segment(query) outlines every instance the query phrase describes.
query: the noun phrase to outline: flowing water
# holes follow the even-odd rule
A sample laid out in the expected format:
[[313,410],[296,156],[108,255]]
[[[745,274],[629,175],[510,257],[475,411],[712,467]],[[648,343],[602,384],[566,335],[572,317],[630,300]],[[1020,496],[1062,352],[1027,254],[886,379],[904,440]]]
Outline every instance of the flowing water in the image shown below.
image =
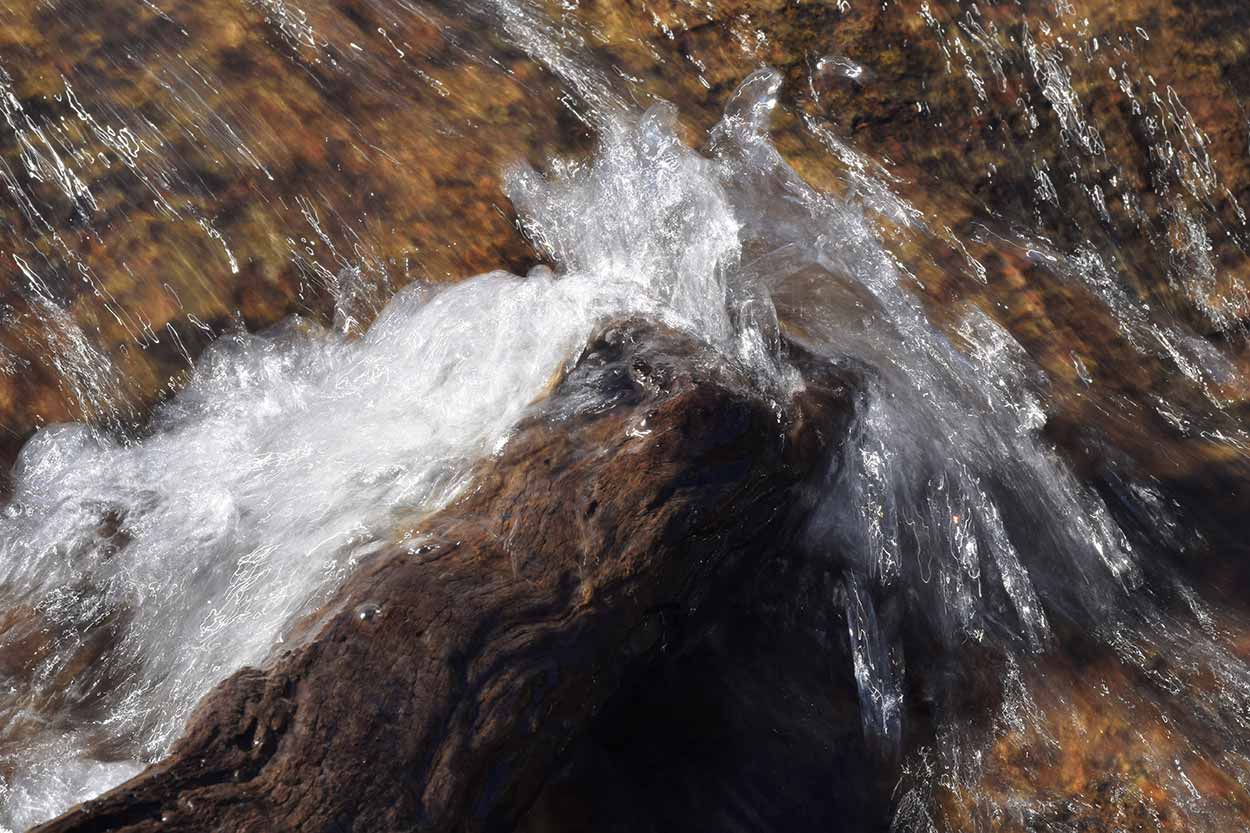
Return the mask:
[[[1056,125],[1067,182],[1040,160],[1029,162],[1028,210],[959,226],[917,201],[884,149],[860,146],[809,107],[843,85],[870,89],[881,73],[837,53],[809,61],[801,81],[764,67],[738,78],[711,130],[693,130],[673,105],[640,99],[631,71],[593,54],[594,33],[536,6],[501,0],[464,9],[557,80],[571,112],[595,138],[592,153],[508,167],[503,187],[520,225],[546,263],[521,277],[499,270],[444,286],[420,279],[397,291],[363,242],[326,263],[293,245],[292,261],[336,301],[328,328],[305,316],[259,332],[224,326],[178,388],[142,422],[122,372],[67,312],[69,302],[31,259],[13,255],[63,389],[88,421],[45,426],[22,447],[0,521],[0,598],[9,623],[4,649],[25,651],[0,693],[0,828],[22,830],[120,782],[166,752],[201,696],[236,669],[264,661],[299,614],[315,609],[361,559],[388,543],[398,518],[445,506],[603,320],[632,313],[658,318],[707,342],[752,373],[762,397],[787,398],[803,383],[780,357],[783,336],[864,378],[854,429],[830,471],[800,546],[835,564],[843,583],[827,604],[841,610],[865,735],[899,773],[890,822],[898,831],[1019,824],[1075,830],[1083,797],[1045,799],[1013,784],[1007,744],[1047,766],[1099,733],[1082,704],[1087,696],[1134,723],[1144,746],[1133,773],[1106,773],[1107,789],[1153,810],[1155,829],[1233,829],[1250,799],[1250,673],[1226,599],[1206,597],[1177,559],[1212,549],[1221,529],[1203,529],[1159,478],[1109,381],[1118,361],[1157,369],[1141,398],[1171,431],[1240,466],[1250,441],[1238,409],[1245,291],[1222,270],[1220,251],[1246,249],[1246,219],[1179,95],[1136,61],[1129,35],[1105,45],[1066,3],[1025,11],[922,4],[908,18],[942,58],[934,76],[967,85],[979,109]],[[70,137],[29,111],[0,77],[3,112],[27,170],[1,170],[16,213],[46,234],[48,256],[82,263],[74,241],[44,222],[28,181],[60,188],[87,222],[105,212],[77,169]],[[1114,356],[1067,349],[1059,329],[1020,339],[1007,324],[1009,304],[975,303],[993,254],[1033,267],[1101,317]],[[1107,160],[1105,137],[1073,85],[1074,73],[1115,52],[1111,74],[1152,150],[1147,181]],[[168,212],[185,214],[160,136],[105,125],[140,122],[138,114],[90,115],[65,80],[63,96]],[[292,2],[256,4],[287,47],[345,59]],[[265,159],[188,92],[180,98],[234,163],[266,171]],[[1170,302],[1144,290],[1118,237],[1123,214],[1158,261]],[[1078,402],[1107,421],[1082,457],[1047,429]],[[1075,239],[1054,239],[1047,221],[1062,192],[1107,222]],[[822,154],[793,166],[770,129],[780,121]],[[1113,657],[1112,671],[1066,673],[1061,661],[1078,643],[1083,653]],[[937,267],[968,296],[938,305],[925,281]],[[229,242],[203,214],[195,222],[222,250],[221,273],[241,268]],[[192,89],[194,67],[152,67]],[[387,15],[421,17],[423,7],[396,0]],[[1028,84],[1043,100],[994,94]],[[299,207],[316,235],[320,214],[310,202]],[[118,320],[142,317],[111,297]],[[1071,374],[1054,378],[1056,352]]]

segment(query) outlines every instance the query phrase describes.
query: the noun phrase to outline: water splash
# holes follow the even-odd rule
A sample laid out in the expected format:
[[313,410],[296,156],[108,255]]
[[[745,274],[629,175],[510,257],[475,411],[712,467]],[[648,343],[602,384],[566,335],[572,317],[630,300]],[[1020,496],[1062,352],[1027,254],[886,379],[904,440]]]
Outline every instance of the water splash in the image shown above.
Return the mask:
[[[918,646],[954,689],[964,678],[972,645],[997,659],[1003,700],[995,731],[1048,733],[1023,677],[1033,658],[1053,643],[1057,624],[1086,626],[1129,665],[1157,674],[1159,688],[1202,702],[1209,725],[1240,727],[1245,665],[1216,647],[1209,632],[1164,616],[1143,591],[1149,572],[1102,498],[1081,483],[1041,434],[1047,415],[1046,381],[1011,336],[983,312],[968,308],[950,333],[933,324],[913,290],[914,278],[886,245],[878,219],[928,235],[924,214],[895,193],[892,177],[878,163],[807,123],[849,172],[844,196],[817,192],[796,174],[767,139],[781,79],[766,69],[747,78],[702,154],[682,145],[669,106],[633,115],[608,80],[525,4],[490,5],[514,40],[579,92],[601,137],[594,159],[554,163],[549,174],[518,168],[507,182],[528,234],[555,265],[524,278],[493,272],[446,290],[415,286],[395,296],[366,334],[359,333],[360,273],[352,263],[307,267],[341,298],[335,333],[298,321],[263,335],[230,334],[202,357],[187,388],[158,412],[143,440],[127,444],[74,425],[44,430],[24,450],[0,532],[3,593],[51,639],[0,702],[13,727],[2,743],[19,764],[3,784],[4,824],[22,826],[106,787],[163,753],[202,693],[233,669],[262,660],[294,617],[318,604],[358,561],[386,541],[395,515],[435,510],[462,488],[472,463],[500,447],[511,427],[601,319],[630,312],[658,317],[719,347],[724,358],[751,369],[768,395],[783,395],[795,383],[776,357],[782,331],[832,362],[856,366],[865,380],[857,422],[804,543],[839,565],[851,660],[867,732],[902,753],[907,725],[907,673]],[[929,800],[935,784],[974,784],[977,757],[988,742],[950,719],[929,750],[910,755],[903,770],[920,786],[900,792],[898,829],[933,828]],[[1103,137],[1086,120],[1062,54],[1025,31],[1029,66],[1076,153],[1098,155]],[[1113,312],[1137,348],[1194,360],[1116,281],[1117,277],[1078,250],[1068,265]],[[984,107],[1008,78],[992,32],[968,17],[961,29],[985,54],[990,70],[977,72],[973,54],[924,5],[927,20],[952,67],[959,58]],[[1196,232],[1188,236],[1177,279],[1209,285],[1200,268],[1205,244]],[[1185,169],[1193,198],[1215,195],[1194,138]],[[1159,672],[1152,658],[1168,652],[1192,659],[1187,676]],[[1039,168],[1039,200],[1059,202],[1054,182]],[[1195,370],[1194,379],[1212,379],[1219,351]],[[1203,673],[1218,678],[1214,696],[1197,684]],[[1144,488],[1141,511],[1160,517]]]
[[80,424],[43,429],[25,447],[16,466],[14,495],[0,518],[0,584],[7,605],[30,622],[5,632],[11,640],[33,629],[50,636],[0,697],[7,726],[3,752],[15,765],[0,786],[0,824],[21,829],[116,782],[166,751],[200,696],[234,669],[262,661],[295,617],[319,604],[361,559],[387,541],[397,513],[429,512],[443,505],[464,486],[472,463],[500,448],[516,421],[588,338],[596,322],[624,314],[644,314],[695,334],[776,387],[786,381],[772,348],[777,326],[765,299],[747,285],[740,266],[739,224],[721,182],[724,167],[680,144],[670,108],[659,105],[640,118],[614,121],[593,161],[555,165],[549,176],[519,168],[508,176],[508,189],[528,231],[556,265],[523,278],[496,271],[441,290],[417,284],[396,295],[360,339],[297,319],[259,336],[238,332],[224,336],[201,357],[186,388],[157,411],[144,438],[127,444]]

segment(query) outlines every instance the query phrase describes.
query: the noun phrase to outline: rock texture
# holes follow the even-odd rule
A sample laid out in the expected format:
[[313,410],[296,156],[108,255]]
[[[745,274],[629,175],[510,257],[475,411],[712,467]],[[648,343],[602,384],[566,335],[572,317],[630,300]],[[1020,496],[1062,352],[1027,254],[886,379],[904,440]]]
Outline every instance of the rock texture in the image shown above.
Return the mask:
[[[172,759],[50,829],[352,829],[400,829],[519,824],[524,830],[673,830],[694,806],[711,829],[827,830],[858,815],[852,792],[881,808],[892,802],[857,745],[844,647],[812,599],[830,599],[834,581],[775,534],[803,504],[796,485],[840,434],[801,403],[779,423],[733,376],[698,367],[695,350],[667,335],[643,365],[679,368],[671,378],[633,371],[626,342],[599,343],[466,499],[366,566],[325,614],[306,623],[303,647],[231,679],[211,697]],[[786,81],[773,140],[808,181],[839,194],[855,188],[855,159],[824,145],[811,125],[888,171],[892,188],[924,216],[923,231],[882,223],[886,243],[911,270],[935,320],[949,324],[974,305],[1001,322],[1048,375],[1048,437],[1116,507],[1124,455],[1200,535],[1185,549],[1122,517],[1145,553],[1180,563],[1203,595],[1241,599],[1250,569],[1246,455],[1229,437],[1246,421],[1248,278],[1250,11],[1239,0],[1023,0],[1016,2],[817,0],[587,0],[545,4],[551,18],[638,101],[673,100],[695,145],[738,83],[761,63],[779,67]],[[0,363],[0,463],[40,424],[81,417],[125,429],[183,380],[191,359],[227,326],[262,327],[297,311],[358,331],[393,289],[412,280],[450,280],[500,266],[521,272],[534,261],[499,185],[507,164],[585,152],[592,139],[564,85],[502,35],[498,20],[461,2],[16,0],[0,11]],[[1185,820],[1152,785],[1181,764],[1203,794],[1238,790],[1183,743],[1193,728],[1143,695],[1150,682],[1103,657],[1073,656],[1024,674],[1022,685],[1053,722],[1075,726],[1061,746],[1011,729],[996,740],[982,774],[934,817],[951,829],[1183,829]],[[1164,356],[1137,349],[1089,286],[1096,253],[1131,297],[1224,351],[1237,373],[1203,387]],[[21,607],[0,613],[0,669],[43,651],[38,620]],[[1211,396],[1225,404],[1202,431],[1169,422],[1157,403],[1202,412]],[[604,413],[577,411],[579,383],[620,393]],[[987,817],[968,795],[997,807],[1044,806],[1043,818]],[[1244,611],[1231,610],[1219,627],[1246,650]],[[647,433],[638,416],[652,407],[666,431]]]
[[516,823],[626,680],[707,630],[724,604],[724,590],[770,564],[803,514],[803,482],[824,473],[852,414],[852,388],[827,373],[811,379],[792,407],[779,410],[711,352],[672,332],[634,322],[610,328],[592,342],[543,407],[520,427],[501,455],[484,466],[464,499],[421,523],[393,547],[362,565],[324,610],[298,627],[297,646],[228,679],[207,697],[169,757],[126,784],[44,826],[39,831],[431,831],[508,829]]
[[649,833],[688,829],[735,833],[886,833],[897,775],[894,763],[864,737],[844,617],[840,616],[841,578],[837,560],[788,546],[772,558],[752,564],[735,588],[727,588],[708,626],[689,629],[686,637],[625,682],[568,755],[517,828],[518,833]]

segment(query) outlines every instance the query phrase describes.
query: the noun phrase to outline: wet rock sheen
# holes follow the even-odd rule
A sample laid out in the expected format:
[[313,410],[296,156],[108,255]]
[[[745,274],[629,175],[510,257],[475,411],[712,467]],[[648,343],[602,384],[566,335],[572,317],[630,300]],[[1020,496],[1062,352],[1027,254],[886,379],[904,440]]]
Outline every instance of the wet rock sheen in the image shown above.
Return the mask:
[[481,465],[466,496],[360,567],[324,609],[297,628],[297,646],[277,652],[263,667],[238,671],[208,696],[169,756],[129,782],[43,826],[38,831],[273,830],[482,830],[512,827],[590,728],[599,710],[657,660],[706,634],[718,615],[720,588],[777,557],[804,510],[802,483],[823,469],[852,412],[851,386],[826,370],[780,412],[707,349],[676,333],[636,321],[609,327],[595,338],[536,413],[522,423],[500,456]]

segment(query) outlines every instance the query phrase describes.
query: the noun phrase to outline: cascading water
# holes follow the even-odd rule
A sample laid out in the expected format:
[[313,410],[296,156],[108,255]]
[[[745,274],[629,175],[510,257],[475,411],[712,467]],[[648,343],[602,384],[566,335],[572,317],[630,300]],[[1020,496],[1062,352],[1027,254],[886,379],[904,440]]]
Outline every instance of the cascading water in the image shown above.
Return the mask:
[[[1250,785],[1250,668],[1229,648],[1200,598],[1137,541],[1122,519],[1133,515],[1166,538],[1178,523],[1153,485],[1126,465],[1122,506],[1086,483],[1043,433],[1055,405],[1046,379],[1021,344],[979,307],[956,310],[951,325],[934,320],[890,241],[897,232],[954,248],[973,265],[964,242],[1014,247],[1091,292],[1110,312],[1133,349],[1169,362],[1208,394],[1203,412],[1174,415],[1183,424],[1206,425],[1223,417],[1217,387],[1238,373],[1222,352],[1133,297],[1093,244],[1065,254],[1023,232],[964,241],[895,192],[892,175],[809,118],[802,125],[844,168],[838,194],[815,189],[793,170],[768,137],[782,77],[761,69],[742,82],[700,153],[682,144],[676,111],[663,103],[636,113],[596,66],[528,4],[484,4],[510,39],[574,89],[599,136],[594,158],[511,172],[506,189],[528,236],[552,264],[522,278],[498,271],[444,289],[418,283],[396,294],[362,335],[345,298],[336,332],[296,319],[263,334],[227,333],[199,359],[185,388],[158,408],[139,439],[77,424],[44,428],[23,449],[0,524],[0,609],[37,623],[36,663],[0,696],[0,828],[23,829],[119,782],[168,751],[200,697],[235,669],[264,661],[299,615],[314,609],[362,559],[389,541],[398,517],[431,512],[465,488],[472,464],[492,454],[600,321],[629,313],[653,317],[697,336],[752,373],[762,396],[788,397],[799,383],[779,355],[783,334],[830,363],[853,366],[864,379],[854,431],[834,466],[800,546],[835,564],[843,577],[839,596],[865,731],[903,770],[895,829],[933,830],[937,788],[975,790],[996,739],[1013,730],[1057,746],[1060,731],[1032,698],[1023,678],[1076,631],[1153,679],[1157,689],[1133,704],[1154,715],[1175,707],[1191,711],[1201,754]],[[1232,302],[1215,301],[1188,203],[1221,197],[1200,141],[1188,141],[1172,217],[1182,231],[1173,276],[1212,321],[1228,324]],[[1101,138],[1084,120],[1061,56],[1029,38],[1022,48],[1077,157],[1097,157]],[[1160,787],[1194,823],[1220,823],[1224,797],[1199,795],[1181,766],[1159,757]],[[64,350],[86,412],[108,415],[103,383],[114,372],[72,345]],[[999,713],[988,728],[965,721],[958,689],[989,669]],[[908,722],[917,688],[934,706],[935,735],[917,741]],[[845,58],[817,62],[812,72],[868,82],[872,73]],[[1041,812],[1025,799],[984,797],[985,816]],[[1004,72],[984,27],[969,17],[960,28]],[[1167,129],[1194,136],[1183,107],[1169,96]],[[980,98],[989,99],[964,45],[943,41],[947,55],[963,54]],[[292,38],[303,31],[280,2],[265,5]],[[1038,169],[1039,199],[1054,201],[1054,184]],[[1157,656],[1176,657],[1175,669],[1159,670]],[[361,272],[331,276],[355,287]]]
[[37,617],[50,638],[29,678],[4,699],[16,773],[3,783],[4,825],[20,829],[116,783],[167,750],[200,697],[234,669],[262,661],[297,615],[316,607],[359,560],[385,542],[399,512],[423,514],[443,505],[464,486],[472,463],[500,448],[513,424],[586,340],[597,322],[633,312],[689,331],[757,371],[763,386],[778,388],[785,379],[769,346],[777,328],[740,278],[738,221],[721,184],[723,165],[687,149],[675,138],[672,109],[657,107],[638,120],[613,122],[593,163],[560,167],[549,180],[530,170],[514,171],[509,191],[533,238],[555,260],[559,276],[542,266],[525,278],[493,272],[442,290],[417,285],[396,295],[363,337],[353,340],[298,320],[261,335],[226,335],[201,358],[187,387],[157,411],[144,438],[123,444],[80,424],[48,428],[27,444],[16,467],[16,487],[0,524],[5,602]]

